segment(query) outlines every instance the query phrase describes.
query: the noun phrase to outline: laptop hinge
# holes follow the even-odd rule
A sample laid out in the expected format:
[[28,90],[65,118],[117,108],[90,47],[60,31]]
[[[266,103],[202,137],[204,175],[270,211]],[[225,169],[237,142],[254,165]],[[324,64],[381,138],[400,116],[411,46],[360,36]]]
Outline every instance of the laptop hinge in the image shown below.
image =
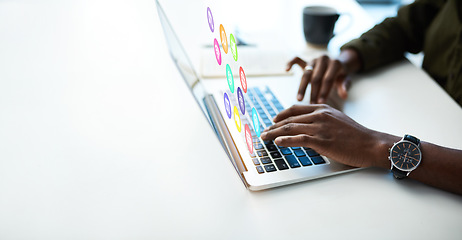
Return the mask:
[[212,122],[215,131],[221,143],[233,165],[240,177],[246,187],[249,187],[249,185],[245,179],[243,173],[248,170],[243,162],[238,150],[226,124],[220,112],[213,95],[209,94],[204,97],[204,102]]

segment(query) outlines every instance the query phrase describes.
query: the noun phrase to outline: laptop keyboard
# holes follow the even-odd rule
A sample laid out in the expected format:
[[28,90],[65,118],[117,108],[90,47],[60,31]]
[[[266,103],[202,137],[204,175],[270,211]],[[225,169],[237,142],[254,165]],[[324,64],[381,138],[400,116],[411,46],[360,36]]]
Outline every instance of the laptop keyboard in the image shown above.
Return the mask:
[[[308,167],[316,165],[325,164],[325,160],[317,152],[310,148],[300,147],[284,147],[278,146],[272,141],[262,141],[256,134],[252,127],[251,132],[254,145],[254,150],[253,155],[249,153],[252,159],[258,173],[263,174],[278,171],[282,171],[294,168]],[[260,120],[260,129],[262,130],[274,124],[272,120],[278,113],[284,109],[278,100],[268,87],[262,92],[259,88],[249,88],[245,97],[245,109],[252,109],[253,106],[257,110]],[[243,119],[243,124],[248,123],[250,126],[250,119]]]

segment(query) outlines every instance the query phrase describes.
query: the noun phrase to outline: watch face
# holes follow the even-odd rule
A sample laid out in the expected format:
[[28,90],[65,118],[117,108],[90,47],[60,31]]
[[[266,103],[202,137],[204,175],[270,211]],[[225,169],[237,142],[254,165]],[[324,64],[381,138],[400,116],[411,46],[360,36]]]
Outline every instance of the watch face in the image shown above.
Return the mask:
[[395,144],[391,150],[390,159],[395,167],[403,171],[409,171],[413,170],[420,164],[421,158],[421,152],[419,148],[415,144],[408,141],[402,141]]

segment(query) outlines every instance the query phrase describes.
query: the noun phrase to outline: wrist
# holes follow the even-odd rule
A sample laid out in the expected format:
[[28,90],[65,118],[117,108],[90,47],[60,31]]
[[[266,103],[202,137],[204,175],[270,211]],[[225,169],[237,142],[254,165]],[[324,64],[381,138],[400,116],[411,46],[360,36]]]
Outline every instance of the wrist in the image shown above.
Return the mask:
[[340,52],[340,54],[337,59],[341,62],[344,67],[345,71],[347,75],[355,73],[360,71],[362,64],[359,55],[356,50],[352,49],[345,49]]
[[375,143],[374,149],[375,149],[373,158],[372,162],[372,166],[378,167],[386,169],[390,169],[390,162],[388,158],[389,156],[389,151],[395,142],[398,142],[401,138],[399,137],[384,133],[378,132],[376,132],[375,137],[376,138]]

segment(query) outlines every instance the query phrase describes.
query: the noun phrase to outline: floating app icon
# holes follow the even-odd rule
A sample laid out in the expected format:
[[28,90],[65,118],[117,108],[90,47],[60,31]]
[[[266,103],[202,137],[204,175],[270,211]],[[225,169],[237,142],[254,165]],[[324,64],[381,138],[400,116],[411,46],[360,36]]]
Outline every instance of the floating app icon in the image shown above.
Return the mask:
[[208,6],[207,8],[207,17],[209,26],[211,31],[214,32],[214,22],[211,10]]
[[244,92],[245,93],[247,93],[247,83],[245,73],[242,67],[242,65],[239,70],[239,73],[241,85]]
[[244,116],[245,112],[245,104],[244,97],[242,91],[240,87],[238,87],[237,90],[237,94],[239,106],[241,110],[241,112]]
[[216,59],[219,65],[221,65],[222,61],[221,55],[221,51],[219,45],[219,44],[216,38],[214,40],[214,48]]
[[228,93],[224,93],[224,103],[226,111],[228,118],[232,119],[231,118],[232,114],[231,105],[229,98],[227,94]]
[[251,134],[249,126],[246,123],[245,125],[245,136],[246,142],[248,149],[251,154],[253,153],[253,143]]
[[231,92],[232,93],[234,93],[234,80],[233,75],[231,69],[231,68],[228,63],[226,66],[226,73],[228,85]]
[[234,107],[234,118],[236,126],[238,131],[241,132],[241,121],[238,109],[235,105]]
[[228,52],[228,42],[226,33],[224,28],[222,24],[220,24],[220,37],[222,46],[225,53],[226,55]]
[[230,48],[233,55],[234,60],[237,61],[238,57],[236,42],[234,37],[233,34],[230,34]]
[[260,131],[260,127],[259,118],[257,112],[255,108],[252,108],[252,119],[255,132],[257,135],[257,137],[260,137],[261,132]]

